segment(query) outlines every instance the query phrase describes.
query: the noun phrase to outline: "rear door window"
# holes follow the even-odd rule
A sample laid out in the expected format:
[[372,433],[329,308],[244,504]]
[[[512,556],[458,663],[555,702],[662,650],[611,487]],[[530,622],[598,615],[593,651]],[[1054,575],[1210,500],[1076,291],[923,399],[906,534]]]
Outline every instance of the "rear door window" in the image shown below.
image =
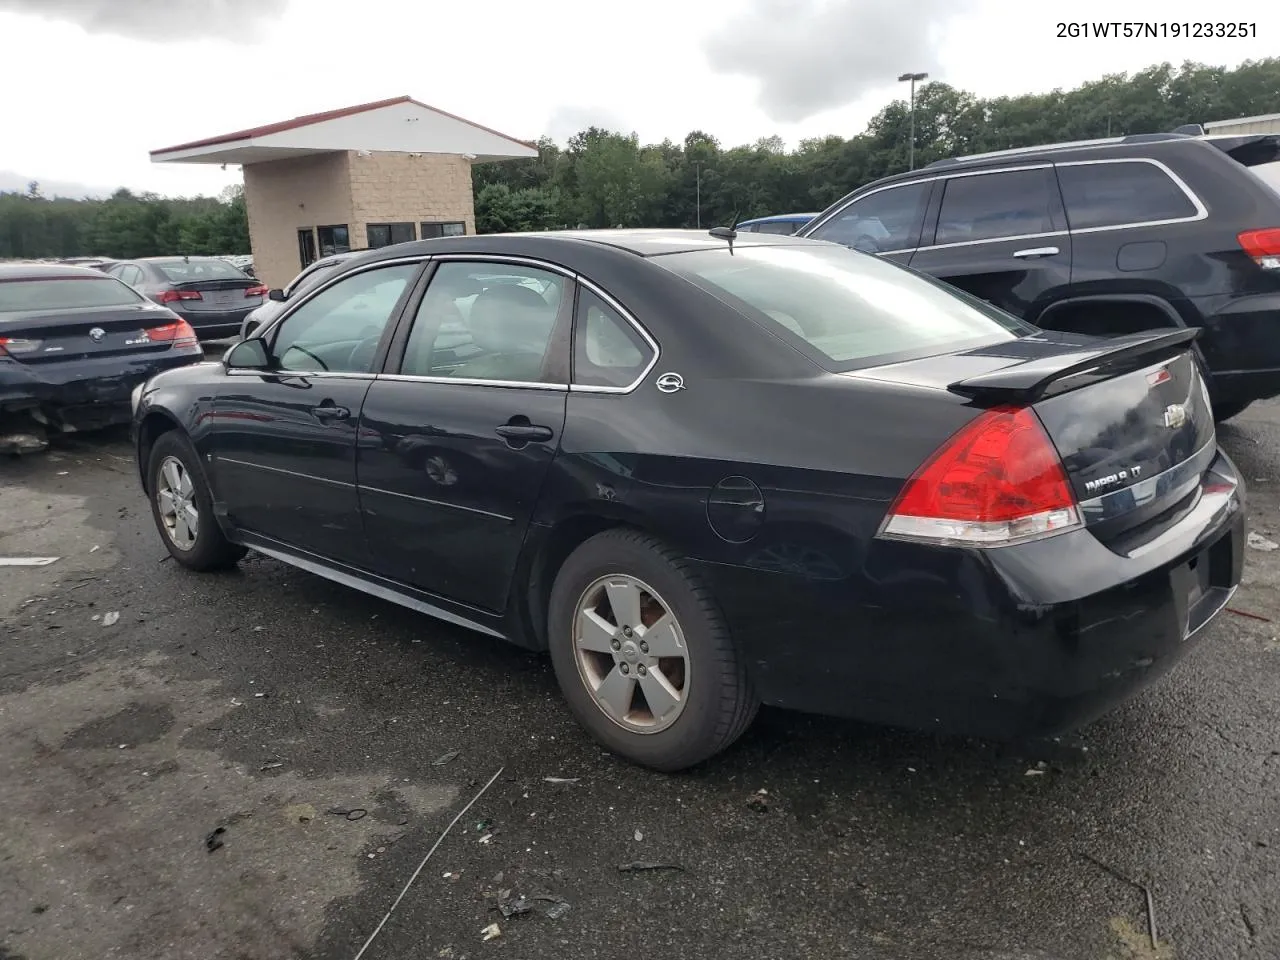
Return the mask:
[[741,247],[732,253],[710,250],[655,256],[652,261],[677,273],[778,336],[827,369],[842,371],[1012,340],[1036,331],[1028,324],[936,280],[908,270],[884,258],[865,256],[840,246],[816,244],[780,245]]
[[654,351],[637,330],[602,298],[586,288],[580,288],[574,324],[573,371],[572,382],[576,385],[615,388],[625,388],[636,382],[653,359]]
[[946,181],[934,241],[935,245],[1006,239],[1054,232],[1050,170],[1039,168],[955,177]]
[[866,252],[879,253],[911,249],[917,246],[931,186],[930,182],[917,182],[877,190],[856,199],[810,234],[810,238],[839,243]]
[[1072,230],[1186,219],[1197,215],[1196,206],[1178,184],[1162,169],[1154,164],[1141,160],[1120,161],[1113,161],[1058,165],[1057,170],[1068,221]]

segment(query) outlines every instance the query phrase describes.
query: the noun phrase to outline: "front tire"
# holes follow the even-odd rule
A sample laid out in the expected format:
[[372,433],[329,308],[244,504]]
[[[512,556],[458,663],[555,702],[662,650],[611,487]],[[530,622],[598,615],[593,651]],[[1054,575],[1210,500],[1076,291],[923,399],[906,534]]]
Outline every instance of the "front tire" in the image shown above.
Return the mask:
[[724,750],[738,738],[754,718],[759,704],[720,610],[703,584],[679,554],[655,539],[635,530],[613,529],[592,537],[576,549],[560,568],[552,589],[547,617],[550,652],[557,679],[570,709],[587,730],[610,750],[638,764],[668,773],[688,768]]
[[247,549],[227,540],[214,515],[211,495],[196,452],[187,439],[175,429],[161,435],[153,446],[148,463],[147,486],[153,517],[162,540],[172,557],[185,567],[198,571],[224,569],[235,565],[247,553]]

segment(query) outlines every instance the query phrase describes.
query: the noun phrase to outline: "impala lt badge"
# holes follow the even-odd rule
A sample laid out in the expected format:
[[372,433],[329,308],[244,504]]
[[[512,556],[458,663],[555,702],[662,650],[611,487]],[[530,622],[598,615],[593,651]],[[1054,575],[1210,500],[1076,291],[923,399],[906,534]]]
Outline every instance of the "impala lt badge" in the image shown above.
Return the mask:
[[1184,425],[1187,419],[1187,414],[1185,405],[1181,404],[1171,404],[1164,410],[1163,421],[1165,426],[1172,429],[1176,429]]
[[656,387],[662,392],[667,393],[673,393],[685,388],[683,377],[677,373],[664,373],[658,377],[655,383]]

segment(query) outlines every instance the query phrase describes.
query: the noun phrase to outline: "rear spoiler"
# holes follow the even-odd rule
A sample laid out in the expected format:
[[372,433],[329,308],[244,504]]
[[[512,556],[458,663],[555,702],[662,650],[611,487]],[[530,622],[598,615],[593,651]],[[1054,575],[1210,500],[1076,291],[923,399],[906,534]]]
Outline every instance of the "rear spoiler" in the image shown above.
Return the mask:
[[1148,331],[1100,340],[1097,345],[1080,348],[1071,352],[1035,359],[949,384],[947,389],[962,396],[984,400],[1032,403],[1052,393],[1060,393],[1083,386],[1087,383],[1153,364],[1181,353],[1201,332],[1200,328],[1181,328],[1174,330]]
[[1244,166],[1250,167],[1273,162],[1280,160],[1280,136],[1273,134],[1255,134],[1251,135],[1208,135],[1205,140]]

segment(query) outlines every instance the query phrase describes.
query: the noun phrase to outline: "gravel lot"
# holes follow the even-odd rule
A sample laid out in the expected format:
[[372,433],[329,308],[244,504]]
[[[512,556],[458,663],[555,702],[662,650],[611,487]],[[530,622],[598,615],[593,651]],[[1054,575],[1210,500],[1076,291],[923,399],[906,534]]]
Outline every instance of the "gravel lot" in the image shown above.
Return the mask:
[[[59,442],[49,453],[0,463],[0,555],[59,555],[47,568],[0,568],[0,809],[0,959],[354,958],[443,828],[500,767],[503,773],[442,844],[364,958],[945,958],[1169,960],[1280,957],[1280,553],[1249,548],[1243,587],[1194,653],[1160,686],[1066,743],[1030,748],[923,736],[767,711],[733,751],[692,773],[665,778],[605,756],[569,719],[544,660],[396,608],[254,555],[232,574],[193,576],[167,560],[140,492],[126,434],[119,432]],[[1280,541],[1280,403],[1257,404],[1220,433],[1249,482],[1253,530]],[[536,901],[533,912],[505,919],[493,903],[505,891],[563,899]],[[1087,858],[1091,856],[1151,888],[1159,945],[1151,947],[1144,895]],[[681,871],[621,872],[633,860],[677,864]],[[482,942],[482,930],[496,922],[502,935]]]

